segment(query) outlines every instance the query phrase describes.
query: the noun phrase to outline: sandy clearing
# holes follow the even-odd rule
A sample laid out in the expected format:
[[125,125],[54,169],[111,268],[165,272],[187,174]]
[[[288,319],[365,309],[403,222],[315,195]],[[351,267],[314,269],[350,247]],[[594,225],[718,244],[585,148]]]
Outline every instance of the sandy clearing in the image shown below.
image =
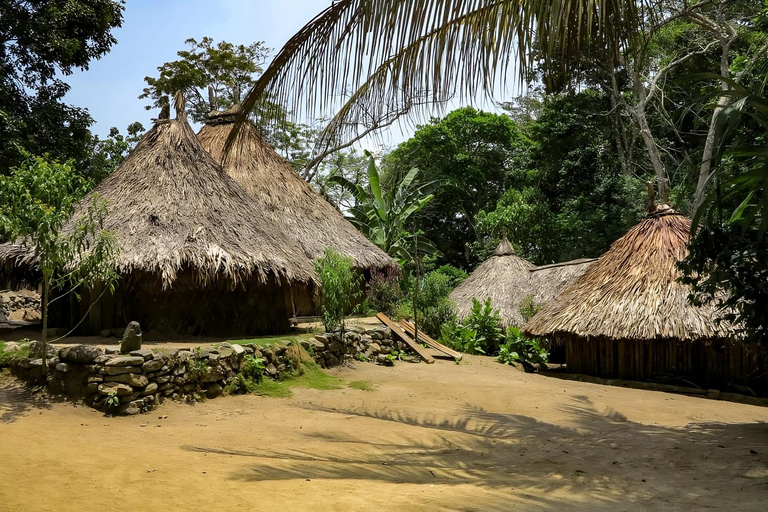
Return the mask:
[[238,395],[193,405],[166,402],[155,414],[110,419],[89,408],[31,400],[25,392],[7,384],[0,389],[0,510],[58,511],[93,510],[480,510],[764,510],[768,501],[768,408],[525,374],[487,358],[471,357],[462,365],[441,361],[433,365],[400,363],[391,369],[363,363],[332,372],[346,381],[369,380],[378,385],[374,391],[345,390],[323,391],[297,389],[290,400]]

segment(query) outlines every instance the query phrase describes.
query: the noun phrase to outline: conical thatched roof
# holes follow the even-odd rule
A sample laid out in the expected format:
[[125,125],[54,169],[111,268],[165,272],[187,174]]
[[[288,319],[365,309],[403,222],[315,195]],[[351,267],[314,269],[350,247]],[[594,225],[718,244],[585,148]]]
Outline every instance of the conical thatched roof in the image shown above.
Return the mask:
[[[182,119],[162,119],[147,133],[127,159],[80,202],[74,218],[81,216],[96,194],[107,201],[108,213],[104,226],[107,231],[115,231],[121,249],[115,266],[120,273],[144,271],[160,275],[164,287],[170,287],[181,269],[190,269],[201,282],[224,277],[235,283],[253,277],[265,282],[269,274],[290,281],[311,282],[315,273],[299,251],[269,219],[265,212],[253,208],[245,190],[223,172],[214,159],[203,149],[186,120]],[[5,249],[6,257],[18,258],[18,251],[9,246]],[[27,256],[26,263],[32,264],[31,257]]]
[[524,328],[527,333],[536,336],[574,335],[578,336],[644,340],[658,338],[685,340],[708,339],[727,336],[728,327],[715,325],[716,312],[713,307],[694,307],[688,303],[689,288],[675,280],[681,275],[675,264],[686,257],[691,221],[666,207],[650,215],[621,238],[566,291],[543,307]]
[[[285,235],[304,250],[305,258],[312,259],[322,255],[326,248],[332,248],[343,255],[351,257],[358,268],[374,268],[397,267],[396,262],[373,244],[303,180],[288,163],[275,152],[262,138],[252,124],[246,124],[242,128],[224,165],[226,172],[246,189],[255,202],[266,211],[270,221],[279,226]],[[225,112],[212,112],[206,124],[198,134],[198,138],[202,145],[217,161],[221,161],[224,147],[238,112],[237,107]]]
[[454,289],[449,298],[455,303],[458,317],[462,318],[468,315],[471,311],[474,298],[482,302],[491,297],[493,308],[498,309],[504,325],[521,325],[524,321],[519,310],[520,303],[527,293],[521,296],[521,290],[528,291],[531,275],[530,271],[536,267],[526,260],[517,256],[512,245],[505,237],[491,256],[479,266],[470,276]]
[[484,262],[463,282],[451,293],[450,298],[456,305],[458,317],[462,318],[471,312],[473,298],[483,301],[490,296],[494,308],[498,309],[504,326],[514,325],[519,326],[525,322],[520,311],[520,305],[526,297],[531,296],[536,304],[542,304],[550,301],[578,279],[595,259],[588,258],[538,267],[517,256],[511,243],[504,237],[492,255]]

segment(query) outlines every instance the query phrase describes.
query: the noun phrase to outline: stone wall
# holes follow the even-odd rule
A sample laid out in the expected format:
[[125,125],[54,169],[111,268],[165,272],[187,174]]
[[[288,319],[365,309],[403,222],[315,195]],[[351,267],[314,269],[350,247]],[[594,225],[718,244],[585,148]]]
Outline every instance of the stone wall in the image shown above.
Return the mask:
[[7,291],[0,291],[0,323],[14,321],[39,322],[41,319],[41,306],[39,294],[34,291],[29,290]]
[[4,350],[5,359],[16,376],[29,383],[44,383],[51,394],[67,396],[110,414],[136,414],[154,409],[167,398],[176,400],[214,398],[222,394],[226,386],[235,379],[245,358],[249,356],[264,359],[265,377],[274,379],[297,365],[297,360],[307,353],[322,367],[330,367],[356,360],[392,364],[394,351],[404,351],[404,345],[392,340],[391,331],[385,327],[367,330],[353,325],[342,338],[340,333],[326,333],[300,342],[304,352],[293,346],[280,344],[260,346],[252,344],[241,345],[225,343],[214,346],[190,349],[141,348],[122,355],[115,349],[84,345],[77,345],[60,348],[49,346],[46,354],[47,370],[43,371],[42,343],[35,341],[23,344],[8,343]]

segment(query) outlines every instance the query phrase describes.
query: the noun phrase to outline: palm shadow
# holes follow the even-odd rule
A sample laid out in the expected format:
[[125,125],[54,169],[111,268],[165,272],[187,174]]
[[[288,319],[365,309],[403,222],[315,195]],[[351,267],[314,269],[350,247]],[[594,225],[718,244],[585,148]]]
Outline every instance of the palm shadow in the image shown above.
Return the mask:
[[[258,459],[247,471],[234,474],[230,478],[251,482],[300,479],[346,479],[398,483],[455,485],[470,484],[498,493],[500,502],[485,502],[485,509],[509,506],[509,489],[539,507],[596,510],[618,510],[634,503],[663,508],[672,503],[694,506],[702,496],[723,504],[739,502],[743,509],[760,508],[768,496],[768,443],[768,427],[764,424],[693,424],[679,429],[632,422],[616,411],[597,411],[587,397],[578,397],[561,409],[569,418],[568,426],[544,422],[528,416],[491,412],[474,406],[464,406],[459,414],[449,417],[425,413],[416,415],[402,411],[306,406],[310,411],[363,419],[379,424],[380,435],[362,437],[351,430],[306,432],[307,446],[277,452],[266,447],[251,452],[186,445],[185,450]],[[551,494],[556,491],[575,492],[588,498],[586,503],[564,502]],[[713,491],[707,483],[725,478],[733,478],[738,484],[727,490]]]
[[45,409],[51,409],[56,400],[36,388],[30,388],[14,378],[0,379],[0,423],[10,423],[15,421],[24,414],[34,410]]

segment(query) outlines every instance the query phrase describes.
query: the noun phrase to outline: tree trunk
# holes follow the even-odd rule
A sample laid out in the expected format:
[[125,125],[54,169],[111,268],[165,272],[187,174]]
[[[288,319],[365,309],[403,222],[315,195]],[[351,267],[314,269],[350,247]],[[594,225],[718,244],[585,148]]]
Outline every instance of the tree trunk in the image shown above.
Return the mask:
[[48,314],[49,288],[50,278],[44,274],[43,279],[42,313],[42,332],[41,336],[42,342],[42,367],[43,375],[47,375],[47,336]]

